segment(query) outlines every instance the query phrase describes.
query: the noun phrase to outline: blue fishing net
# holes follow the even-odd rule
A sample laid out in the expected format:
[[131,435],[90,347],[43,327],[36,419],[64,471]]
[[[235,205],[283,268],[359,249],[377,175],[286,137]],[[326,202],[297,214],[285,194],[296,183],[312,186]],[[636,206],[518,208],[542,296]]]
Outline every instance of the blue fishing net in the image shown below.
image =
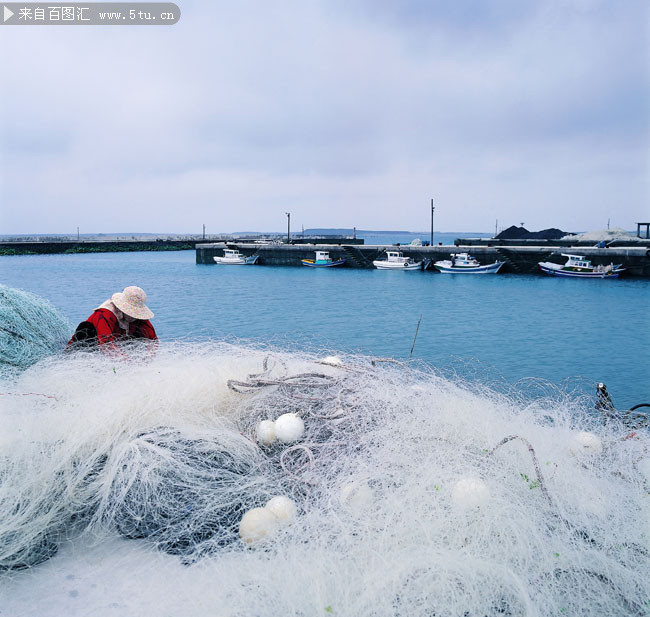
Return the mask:
[[34,294],[0,284],[0,377],[23,370],[43,358],[64,348],[72,333],[73,329],[70,324],[54,307],[50,302]]

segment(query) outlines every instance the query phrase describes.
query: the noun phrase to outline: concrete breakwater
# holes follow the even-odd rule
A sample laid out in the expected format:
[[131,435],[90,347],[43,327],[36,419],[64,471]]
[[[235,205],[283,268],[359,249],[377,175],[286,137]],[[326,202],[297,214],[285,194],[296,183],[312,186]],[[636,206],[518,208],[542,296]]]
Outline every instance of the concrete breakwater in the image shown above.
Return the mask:
[[[118,237],[108,238],[76,239],[70,238],[12,239],[0,240],[0,256],[20,255],[56,254],[156,251],[170,251],[194,249],[197,243],[255,243],[257,239],[240,236],[236,237],[225,235],[213,235],[204,239],[190,237],[168,238],[142,238],[134,237],[130,239]],[[337,236],[313,236],[291,238],[291,244],[311,244],[318,243],[341,244],[364,244],[363,239],[359,239]]]
[[0,255],[72,254],[81,253],[125,252],[152,251],[189,250],[195,247],[197,241],[187,240],[157,240],[149,241],[135,240],[131,241],[117,240],[102,240],[96,241],[82,240],[80,241],[24,241],[16,242],[10,241],[0,242]]
[[[449,258],[450,253],[469,251],[483,264],[492,263],[497,260],[506,262],[501,272],[525,274],[539,274],[538,262],[547,261],[565,263],[566,259],[560,255],[566,253],[583,255],[595,265],[622,264],[627,270],[626,275],[650,278],[650,250],[646,247],[621,247],[611,248],[548,246],[470,246],[406,246],[399,247],[403,254],[417,260],[424,260],[430,270],[433,262]],[[333,259],[346,259],[344,267],[361,268],[372,268],[372,261],[381,258],[386,249],[395,250],[394,245],[336,245],[322,244],[304,245],[229,243],[197,243],[196,248],[196,263],[215,265],[214,257],[223,255],[224,248],[236,248],[245,256],[257,255],[259,265],[301,266],[301,260],[313,258],[316,250],[328,251]]]

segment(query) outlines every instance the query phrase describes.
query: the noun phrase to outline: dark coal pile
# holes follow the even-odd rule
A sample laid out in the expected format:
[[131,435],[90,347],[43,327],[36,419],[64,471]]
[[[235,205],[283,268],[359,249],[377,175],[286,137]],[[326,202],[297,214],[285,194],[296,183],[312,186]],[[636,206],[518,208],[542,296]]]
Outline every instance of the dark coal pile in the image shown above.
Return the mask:
[[550,228],[535,232],[529,232],[525,227],[510,226],[495,236],[496,239],[507,240],[530,240],[535,239],[554,240],[561,239],[569,233],[556,228]]

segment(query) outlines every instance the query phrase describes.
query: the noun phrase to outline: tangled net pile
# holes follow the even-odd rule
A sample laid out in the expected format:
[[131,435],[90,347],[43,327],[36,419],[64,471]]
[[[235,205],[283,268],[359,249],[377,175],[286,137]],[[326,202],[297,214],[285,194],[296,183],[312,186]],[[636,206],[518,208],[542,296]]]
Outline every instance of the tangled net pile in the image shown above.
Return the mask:
[[72,334],[72,328],[65,318],[46,300],[36,295],[0,284],[0,376],[10,374],[29,367],[40,359],[62,349]]
[[[121,615],[135,615],[159,605],[171,614],[441,616],[645,614],[650,610],[650,439],[644,429],[632,432],[624,424],[588,413],[585,401],[560,394],[536,401],[479,390],[441,378],[428,369],[354,356],[323,363],[318,356],[207,343],[203,344],[161,344],[155,359],[120,361],[99,354],[79,353],[40,362],[11,383],[14,393],[37,392],[47,396],[12,396],[3,410],[2,461],[0,472],[0,561],[8,587],[3,604],[17,606],[42,586],[44,598],[65,581],[66,553],[82,545],[114,547],[117,563],[103,557],[80,574],[97,614],[109,614],[116,597],[89,588],[104,576],[118,590]],[[299,506],[296,519],[256,544],[246,545],[237,536],[242,514],[278,495],[289,497]],[[298,443],[257,443],[259,422],[297,413],[306,427]],[[134,595],[125,583],[145,571],[147,583]],[[22,584],[19,568],[36,565],[50,557]]]

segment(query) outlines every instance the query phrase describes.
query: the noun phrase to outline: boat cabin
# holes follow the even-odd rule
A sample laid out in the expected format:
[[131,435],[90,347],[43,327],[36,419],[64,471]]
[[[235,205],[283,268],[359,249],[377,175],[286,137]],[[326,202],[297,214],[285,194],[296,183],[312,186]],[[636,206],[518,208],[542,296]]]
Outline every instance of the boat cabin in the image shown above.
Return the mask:
[[404,261],[410,258],[404,258],[403,254],[401,252],[397,251],[388,251],[387,249],[386,253],[387,257],[387,261],[392,262],[397,262]]
[[316,257],[315,261],[318,262],[327,262],[331,261],[331,259],[328,251],[316,251]]
[[569,254],[562,254],[562,256],[567,257],[568,260],[564,267],[567,268],[592,268],[591,260],[587,260],[584,256],[573,255]]
[[479,265],[478,261],[468,253],[463,253],[455,254],[451,253],[451,259],[452,265],[458,267],[468,266],[474,267]]
[[241,256],[239,250],[229,249],[224,249],[224,257],[233,259],[236,258],[240,258]]

